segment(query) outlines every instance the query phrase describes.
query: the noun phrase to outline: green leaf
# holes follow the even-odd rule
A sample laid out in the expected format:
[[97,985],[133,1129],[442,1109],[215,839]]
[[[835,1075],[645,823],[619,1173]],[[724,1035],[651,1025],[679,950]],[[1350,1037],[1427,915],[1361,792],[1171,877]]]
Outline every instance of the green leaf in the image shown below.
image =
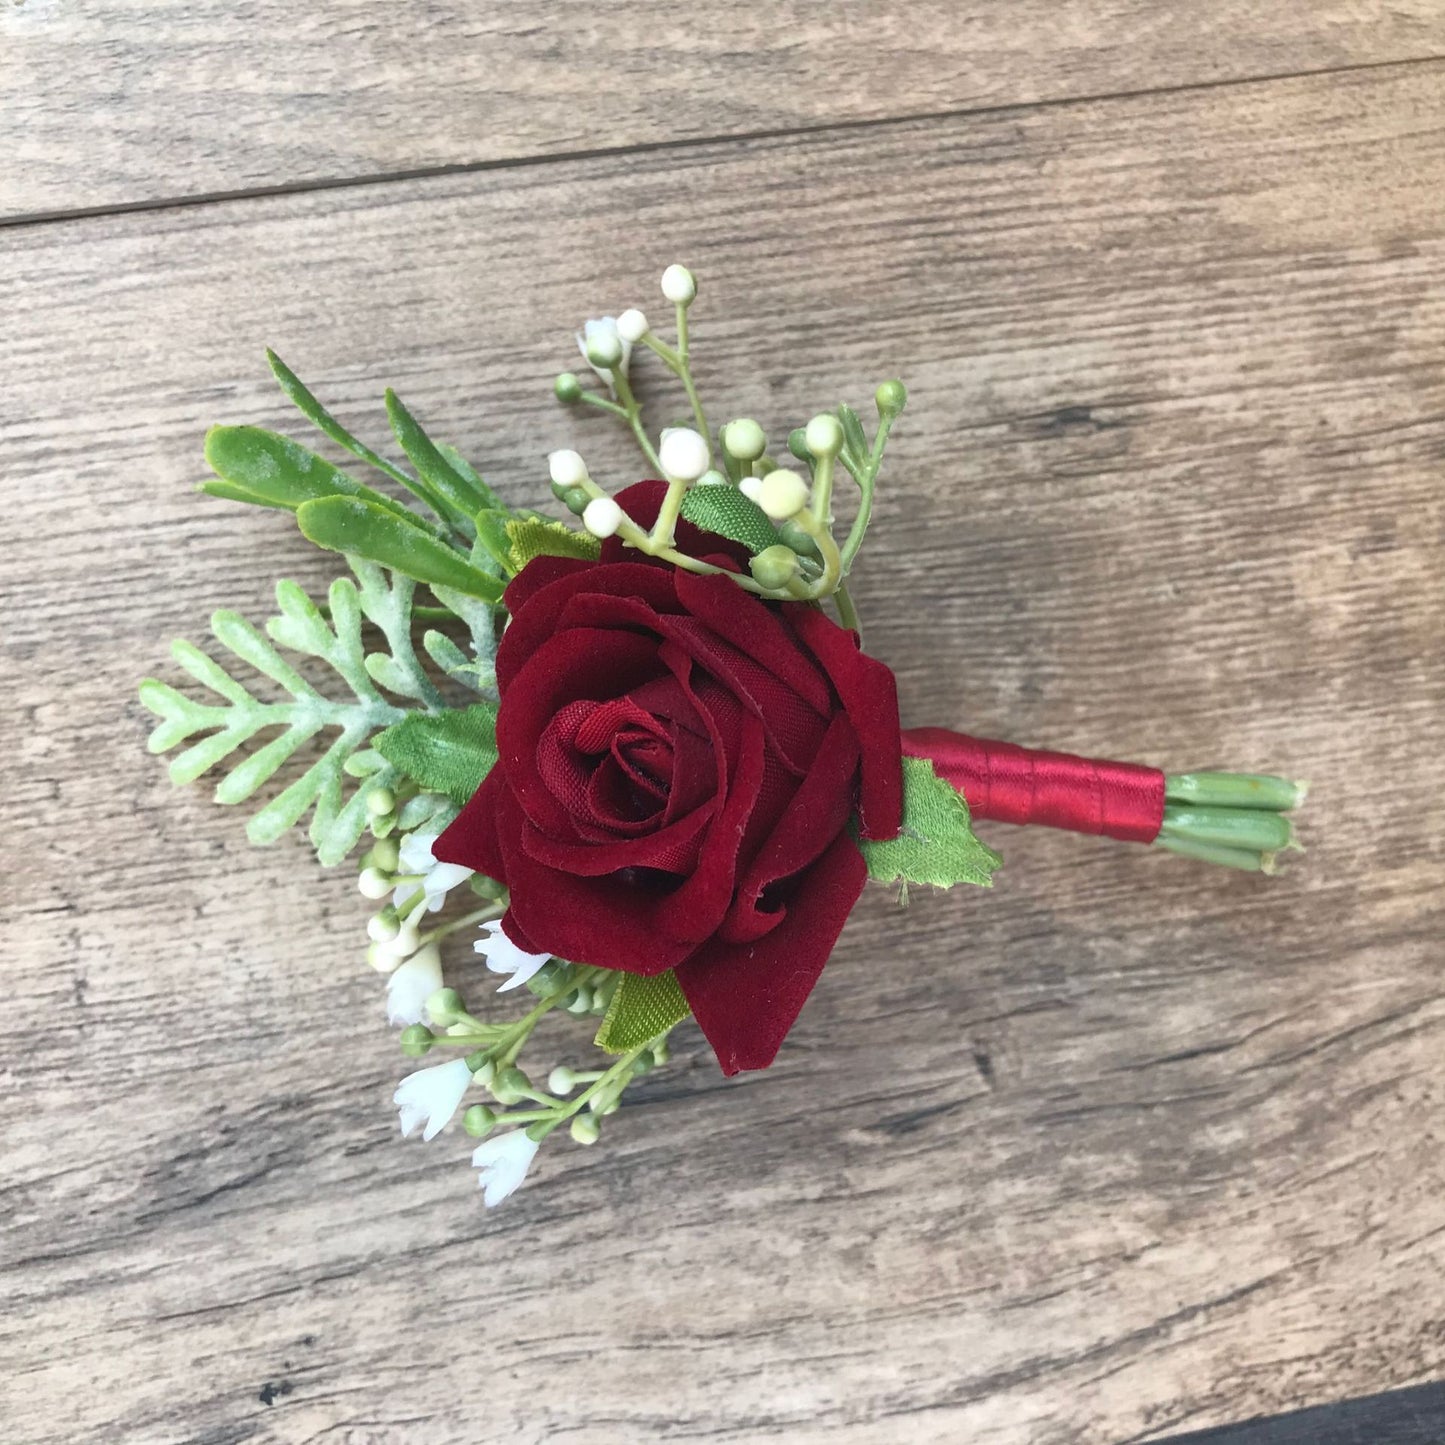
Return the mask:
[[495,709],[491,704],[479,703],[464,709],[448,710],[432,714],[414,713],[376,737],[372,747],[396,768],[429,792],[443,793],[460,807],[470,799],[497,760],[495,733]]
[[545,518],[517,516],[503,509],[481,512],[476,519],[478,544],[510,575],[515,575],[537,556],[561,556],[593,561],[600,557],[600,542],[589,534],[577,531],[561,522]]
[[841,403],[836,410],[836,414],[843,428],[845,441],[849,450],[858,461],[865,461],[870,454],[870,448],[860,419],[855,411],[845,403]]
[[597,1046],[611,1053],[625,1053],[646,1043],[664,1033],[689,1015],[691,1011],[672,970],[648,977],[626,973],[621,977],[596,1038]]
[[303,503],[296,513],[302,534],[318,546],[375,562],[431,586],[442,586],[491,603],[499,602],[503,589],[501,581],[472,567],[461,555],[416,524],[401,519],[365,500],[351,497],[328,497]]
[[972,830],[967,805],[962,796],[936,773],[928,759],[907,757],[902,759],[904,788],[902,829],[898,838],[887,841],[858,840],[871,877],[883,883],[916,883],[945,888],[961,883],[990,886],[992,873],[1003,863],[1000,856],[977,839]]
[[331,440],[380,471],[424,502],[445,522],[452,522],[445,501],[423,480],[419,481],[388,461],[348,431],[320,402],[274,351],[268,350],[266,354],[273,373],[285,394],[309,420]]
[[742,544],[755,554],[779,543],[781,539],[774,525],[760,507],[735,487],[719,485],[693,487],[685,494],[681,506],[681,516],[705,530]]
[[197,490],[205,494],[224,500],[234,501],[245,504],[290,511],[295,510],[286,503],[269,499],[247,489],[219,479],[209,479],[197,484]]
[[216,426],[208,432],[205,445],[206,460],[222,481],[201,483],[201,489],[209,494],[294,511],[306,501],[339,495],[358,497],[417,525],[427,526],[405,506],[363,485],[316,454],[282,435],[251,426]]
[[500,504],[489,488],[475,486],[470,478],[457,469],[431,439],[393,390],[388,388],[385,394],[386,407],[393,432],[420,477],[442,501],[457,523],[470,535],[474,534],[473,518],[480,511]]

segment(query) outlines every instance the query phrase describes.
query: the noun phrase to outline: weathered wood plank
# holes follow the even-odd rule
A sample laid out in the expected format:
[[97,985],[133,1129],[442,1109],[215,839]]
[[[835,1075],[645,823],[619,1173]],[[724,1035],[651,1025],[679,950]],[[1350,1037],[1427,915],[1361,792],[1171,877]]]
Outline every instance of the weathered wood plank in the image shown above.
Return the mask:
[[[8,1105],[0,1309],[0,1417],[20,1440],[890,1441],[1049,1445],[1136,1440],[1424,1380],[1443,1368],[1436,1289],[1445,1250],[1441,1154],[1445,564],[1445,66],[688,150],[642,167],[624,158],[13,231],[0,284],[6,326],[3,803],[10,834],[1,1055]],[[647,300],[656,270],[678,256],[705,276],[696,329],[705,385],[774,425],[898,371],[914,389],[858,586],[871,649],[898,668],[907,718],[1170,763],[1269,766],[1313,777],[1308,857],[1277,882],[1216,874],[1117,845],[995,832],[1009,864],[993,893],[865,901],[777,1068],[725,1085],[694,1034],[591,1153],[561,1147],[506,1212],[481,1213],[459,1139],[400,1145],[386,1103],[401,1069],[356,945],[363,909],[344,875],[318,878],[300,844],[248,851],[238,817],[166,785],[132,687],[219,604],[260,617],[278,571],[319,586],[334,571],[279,519],[192,495],[205,421],[286,422],[258,359],[269,340],[359,425],[389,380],[517,499],[543,495],[542,454],[565,437],[623,475],[621,440],[555,412],[546,384],[586,309]]]
[[918,0],[890,5],[799,0],[701,5],[652,0],[600,7],[536,0],[482,6],[447,0],[423,10],[347,0],[303,8],[277,0],[238,6],[218,0],[7,1],[0,9],[0,216],[101,207],[535,156],[1104,94],[1445,55],[1445,16],[1436,0],[1331,0],[1306,6],[1157,0]]

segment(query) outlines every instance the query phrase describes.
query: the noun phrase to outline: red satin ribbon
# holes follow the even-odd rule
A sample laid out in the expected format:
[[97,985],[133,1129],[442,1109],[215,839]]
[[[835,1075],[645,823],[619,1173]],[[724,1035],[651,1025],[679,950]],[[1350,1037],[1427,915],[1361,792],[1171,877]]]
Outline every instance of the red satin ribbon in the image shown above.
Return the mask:
[[964,796],[973,817],[1024,825],[1040,825],[1150,844],[1158,836],[1163,820],[1165,776],[1160,770],[1132,764],[1091,759],[973,738],[944,728],[922,727],[902,732],[904,755],[929,758],[938,774]]

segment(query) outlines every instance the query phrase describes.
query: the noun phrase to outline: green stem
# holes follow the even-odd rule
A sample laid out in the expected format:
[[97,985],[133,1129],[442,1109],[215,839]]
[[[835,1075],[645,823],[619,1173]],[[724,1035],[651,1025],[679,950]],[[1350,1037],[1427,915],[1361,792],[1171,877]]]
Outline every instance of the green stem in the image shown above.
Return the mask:
[[587,404],[621,418],[627,421],[628,415],[626,409],[610,399],[593,392],[583,392],[579,399]]
[[876,480],[887,438],[896,417],[885,412],[880,418],[878,428],[869,458],[853,474],[861,492],[857,515],[841,551],[843,574],[847,574],[860,547],[870,521]]
[[1161,832],[1170,836],[1193,839],[1200,842],[1261,852],[1277,852],[1291,845],[1293,838],[1291,822],[1283,814],[1255,808],[1205,807],[1166,803]]
[[662,472],[661,464],[642,424],[640,407],[626,377],[618,366],[611,369],[614,388],[625,409],[624,414],[638,444],[649,463],[660,476]]
[[625,1054],[582,1093],[558,1110],[553,1118],[532,1125],[528,1130],[529,1136],[539,1143],[564,1122],[575,1115],[596,1095],[617,1079],[625,1070],[629,1070],[640,1056],[656,1040],[651,1040]]
[[1216,772],[1200,772],[1166,776],[1165,795],[1167,801],[1212,806],[1268,810],[1278,812],[1290,811],[1304,802],[1309,785],[1270,775],[1256,775]]
[[844,627],[853,631],[858,635],[861,643],[862,633],[857,611],[846,584],[840,583],[833,595],[841,623]]
[[650,535],[650,540],[654,548],[670,548],[674,542],[677,521],[680,513],[680,507],[688,489],[687,484],[669,479],[667,492],[659,509],[658,516]]
[[668,368],[682,383],[692,409],[696,427],[711,447],[712,440],[698,391],[690,371],[688,348],[687,310],[685,306],[677,305],[678,346],[675,350],[650,332],[643,338],[643,342]]
[[492,904],[469,913],[442,925],[420,936],[422,945],[437,941],[466,927],[500,917],[506,910],[506,904]]
[[1210,843],[1186,837],[1169,836],[1161,834],[1154,845],[1188,858],[1247,871],[1271,874],[1276,871],[1274,854]]

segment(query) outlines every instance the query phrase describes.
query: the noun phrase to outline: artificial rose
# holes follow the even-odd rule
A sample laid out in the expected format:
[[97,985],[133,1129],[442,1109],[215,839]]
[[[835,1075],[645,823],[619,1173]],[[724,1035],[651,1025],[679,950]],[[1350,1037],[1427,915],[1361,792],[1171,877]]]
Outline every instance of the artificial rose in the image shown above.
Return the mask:
[[[434,848],[435,857],[484,872],[511,890],[504,931],[522,950],[645,975],[671,969],[726,1073],[769,1065],[812,988],[866,879],[865,863],[848,830],[852,816],[869,839],[895,837],[901,822],[901,742],[892,672],[858,650],[856,637],[811,605],[764,603],[724,575],[697,575],[643,557],[612,539],[597,563],[542,556],[528,564],[505,593],[511,619],[497,652],[499,763]],[[746,556],[733,544],[681,522],[679,549],[732,569]],[[618,499],[635,521],[652,524],[665,484],[641,482]]]

